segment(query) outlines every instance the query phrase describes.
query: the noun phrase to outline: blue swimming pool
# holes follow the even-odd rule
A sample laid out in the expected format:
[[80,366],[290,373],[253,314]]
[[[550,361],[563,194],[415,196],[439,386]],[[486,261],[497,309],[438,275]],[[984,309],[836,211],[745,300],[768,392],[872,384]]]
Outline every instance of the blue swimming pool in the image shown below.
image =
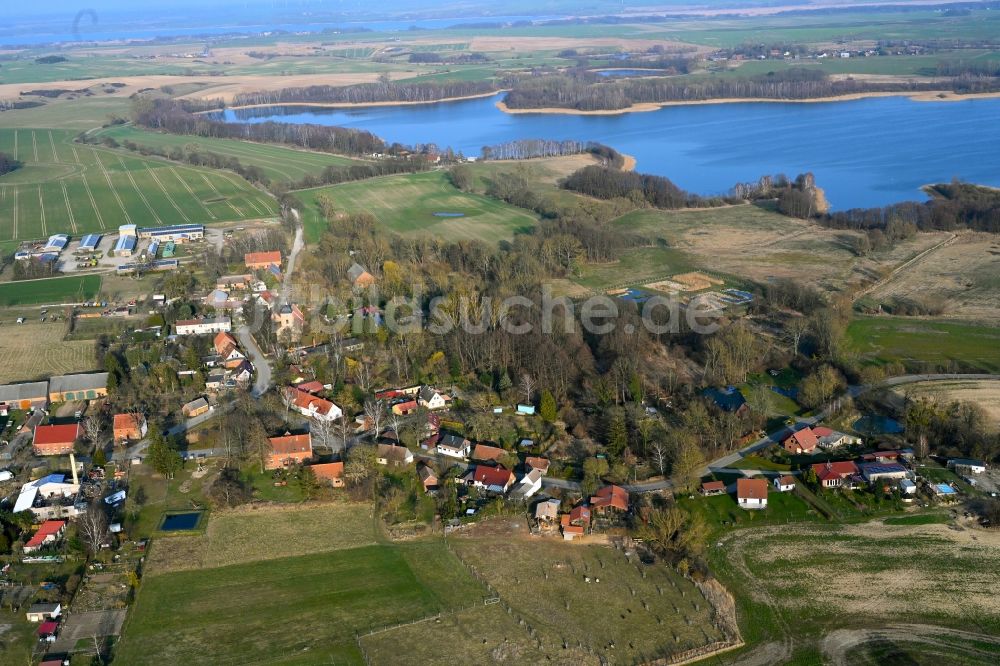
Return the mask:
[[182,531],[195,529],[198,525],[202,516],[202,512],[188,512],[184,513],[178,513],[165,515],[160,527],[160,531]]

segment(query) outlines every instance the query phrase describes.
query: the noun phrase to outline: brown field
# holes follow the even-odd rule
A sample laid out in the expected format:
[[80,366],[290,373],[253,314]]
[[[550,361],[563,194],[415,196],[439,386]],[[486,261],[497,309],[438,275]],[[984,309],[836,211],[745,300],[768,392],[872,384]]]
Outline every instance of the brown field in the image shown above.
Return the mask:
[[357,547],[376,543],[370,505],[342,502],[301,507],[273,506],[243,509],[211,514],[205,535],[167,537],[157,539],[149,557],[148,573],[153,574],[224,566]]
[[84,340],[64,341],[65,327],[63,322],[49,323],[29,321],[20,325],[10,322],[3,322],[0,343],[0,383],[23,381],[49,376],[96,369],[95,350],[93,341]]
[[714,285],[723,285],[724,281],[711,277],[699,272],[693,272],[689,273],[679,274],[672,277],[672,281],[681,284],[683,289],[689,291],[697,291],[710,288]]
[[919,300],[929,297],[943,301],[945,306],[945,314],[951,318],[1000,323],[1000,242],[995,235],[971,233],[961,235],[956,242],[935,251],[898,274],[873,292],[873,296],[883,301],[899,298]]
[[942,381],[917,383],[898,388],[896,392],[913,398],[926,397],[933,397],[940,403],[949,403],[955,401],[976,403],[984,409],[993,427],[1000,427],[1000,381],[983,380],[977,381]]

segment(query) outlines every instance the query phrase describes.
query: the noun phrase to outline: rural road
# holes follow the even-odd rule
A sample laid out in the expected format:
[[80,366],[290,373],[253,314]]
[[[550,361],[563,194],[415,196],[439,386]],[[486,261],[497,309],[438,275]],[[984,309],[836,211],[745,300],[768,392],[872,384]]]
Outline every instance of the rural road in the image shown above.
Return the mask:
[[272,368],[250,332],[248,325],[244,325],[237,328],[236,337],[240,344],[246,351],[254,367],[256,376],[251,393],[251,397],[260,398],[272,386]]

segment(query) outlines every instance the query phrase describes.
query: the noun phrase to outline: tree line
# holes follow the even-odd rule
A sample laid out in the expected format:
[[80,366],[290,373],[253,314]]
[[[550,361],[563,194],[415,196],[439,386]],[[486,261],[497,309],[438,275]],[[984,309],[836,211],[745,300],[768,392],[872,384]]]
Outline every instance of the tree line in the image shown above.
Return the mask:
[[588,80],[561,75],[522,79],[505,95],[504,103],[512,109],[565,108],[584,111],[625,109],[635,104],[718,99],[810,99],[877,92],[909,93],[939,90],[946,86],[959,93],[1000,90],[1000,82],[992,77],[966,75],[955,77],[949,82],[916,82],[868,81],[852,79],[832,79],[825,72],[803,68],[791,68],[787,70],[748,77],[683,79],[639,78],[594,83]]
[[724,198],[706,198],[684,191],[667,178],[660,176],[629,171],[623,171],[596,165],[590,165],[575,172],[562,181],[563,188],[601,199],[625,198],[657,208],[672,209],[691,207],[707,207],[727,203]]
[[384,102],[431,102],[449,98],[470,96],[495,92],[499,89],[496,83],[489,81],[452,81],[409,83],[396,83],[383,76],[378,82],[341,86],[322,85],[303,87],[295,87],[272,91],[261,91],[237,94],[233,101],[233,106],[245,106],[290,103],[337,103],[360,104]]
[[482,160],[508,160],[571,155],[587,153],[594,155],[606,163],[609,167],[620,168],[624,163],[624,157],[615,149],[593,141],[553,140],[535,139],[531,140],[516,140],[483,147],[481,152]]
[[311,124],[294,124],[269,122],[257,124],[241,124],[224,122],[203,114],[192,113],[188,106],[169,99],[138,98],[133,105],[132,114],[133,123],[141,126],[173,133],[216,138],[224,138],[291,145],[318,151],[345,154],[369,154],[386,152],[387,148],[382,139],[369,132],[355,129]]

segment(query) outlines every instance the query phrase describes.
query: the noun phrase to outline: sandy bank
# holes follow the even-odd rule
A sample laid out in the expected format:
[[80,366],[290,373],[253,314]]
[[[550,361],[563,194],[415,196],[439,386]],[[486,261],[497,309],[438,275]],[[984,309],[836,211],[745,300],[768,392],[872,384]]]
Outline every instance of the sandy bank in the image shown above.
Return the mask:
[[848,101],[879,97],[909,97],[912,101],[933,102],[957,102],[975,99],[1000,98],[1000,92],[959,94],[949,91],[927,91],[918,93],[885,92],[855,93],[846,95],[803,99],[745,98],[727,98],[699,100],[670,101],[659,103],[640,103],[624,109],[587,111],[563,108],[511,109],[501,100],[496,103],[497,108],[506,113],[513,114],[532,114],[603,115],[618,115],[629,113],[654,111],[664,107],[718,104],[747,103],[823,103]]

